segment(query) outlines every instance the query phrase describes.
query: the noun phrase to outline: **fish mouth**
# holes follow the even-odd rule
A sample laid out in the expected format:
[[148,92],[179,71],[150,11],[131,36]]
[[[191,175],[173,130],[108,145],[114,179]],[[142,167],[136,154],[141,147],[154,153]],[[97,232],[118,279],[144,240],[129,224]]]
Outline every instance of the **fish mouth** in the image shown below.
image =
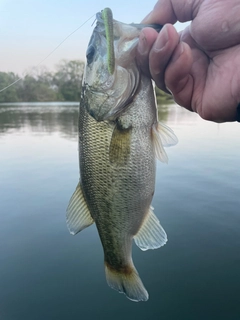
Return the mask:
[[104,24],[104,22],[102,18],[102,12],[98,12],[97,14],[96,12],[96,18],[97,22],[99,22]]

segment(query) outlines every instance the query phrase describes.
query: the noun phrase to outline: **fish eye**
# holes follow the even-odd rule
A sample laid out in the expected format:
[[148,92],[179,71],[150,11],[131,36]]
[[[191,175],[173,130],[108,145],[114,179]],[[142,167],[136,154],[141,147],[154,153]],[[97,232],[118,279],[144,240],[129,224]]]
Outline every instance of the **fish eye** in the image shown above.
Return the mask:
[[86,56],[87,60],[87,63],[88,65],[92,63],[93,61],[94,56],[95,52],[95,48],[91,45],[90,45],[87,50]]

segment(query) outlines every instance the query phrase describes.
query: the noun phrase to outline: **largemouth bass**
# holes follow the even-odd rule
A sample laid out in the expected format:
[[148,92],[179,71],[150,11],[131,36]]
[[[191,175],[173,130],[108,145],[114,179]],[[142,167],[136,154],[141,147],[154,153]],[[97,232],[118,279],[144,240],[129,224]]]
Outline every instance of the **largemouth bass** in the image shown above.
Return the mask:
[[147,301],[148,293],[145,288],[132,261],[132,240],[134,239],[138,247],[143,250],[159,248],[167,242],[167,236],[158,219],[154,214],[151,203],[155,188],[156,158],[167,163],[167,156],[163,147],[164,144],[175,144],[177,139],[172,130],[158,122],[155,96],[151,79],[142,74],[136,62],[136,48],[140,31],[145,26],[125,24],[115,20],[112,21],[112,41],[114,56],[110,60],[111,65],[109,69],[109,52],[106,26],[101,11],[97,16],[96,26],[91,37],[87,51],[87,61],[84,74],[80,104],[79,129],[79,147],[80,181],[70,201],[67,211],[67,224],[72,235],[77,233],[95,222],[103,246],[106,277],[109,286],[125,294],[132,301]]

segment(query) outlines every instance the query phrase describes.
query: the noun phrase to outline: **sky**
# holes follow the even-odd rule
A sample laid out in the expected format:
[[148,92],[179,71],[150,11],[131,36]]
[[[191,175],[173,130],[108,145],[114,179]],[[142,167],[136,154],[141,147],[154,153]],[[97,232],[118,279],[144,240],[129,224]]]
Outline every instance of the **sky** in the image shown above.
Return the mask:
[[[122,0],[118,1],[102,0],[57,0],[0,0],[0,71],[7,72],[14,72],[21,76],[29,72],[36,66],[70,34],[79,27],[91,17],[92,17],[88,22],[64,42],[41,66],[46,66],[49,70],[53,70],[62,59],[73,60],[85,60],[85,54],[90,37],[92,32],[95,13],[100,11],[106,7],[110,7],[116,20],[128,23],[134,22],[138,23],[152,10],[157,0],[148,0],[144,1],[134,0]],[[184,24],[177,23],[177,29],[179,30],[186,26]]]

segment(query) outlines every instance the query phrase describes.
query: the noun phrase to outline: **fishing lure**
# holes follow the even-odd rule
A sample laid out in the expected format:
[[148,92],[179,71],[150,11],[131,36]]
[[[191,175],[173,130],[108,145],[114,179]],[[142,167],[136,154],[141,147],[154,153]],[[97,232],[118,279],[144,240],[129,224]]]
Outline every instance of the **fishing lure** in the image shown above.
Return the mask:
[[107,48],[107,56],[108,66],[108,70],[110,74],[113,74],[115,69],[115,62],[114,47],[114,43],[113,24],[113,17],[112,12],[110,8],[104,8],[106,9],[102,10],[102,19],[103,19],[106,32]]

